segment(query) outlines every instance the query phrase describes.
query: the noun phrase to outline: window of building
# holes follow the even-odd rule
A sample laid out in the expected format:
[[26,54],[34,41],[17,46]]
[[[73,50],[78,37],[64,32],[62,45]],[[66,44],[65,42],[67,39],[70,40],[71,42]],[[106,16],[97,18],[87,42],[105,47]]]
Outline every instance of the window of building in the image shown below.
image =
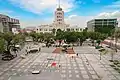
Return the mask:
[[42,29],[38,29],[41,31],[42,31]]
[[59,19],[59,21],[62,21],[62,19]]
[[76,31],[79,31],[79,29],[76,29]]
[[71,31],[74,31],[74,29],[71,29]]
[[49,29],[49,31],[52,31],[52,29]]
[[44,31],[47,31],[47,29],[44,29]]
[[63,14],[59,12],[59,13],[56,14],[62,15]]
[[69,27],[67,30],[68,31],[70,31]]

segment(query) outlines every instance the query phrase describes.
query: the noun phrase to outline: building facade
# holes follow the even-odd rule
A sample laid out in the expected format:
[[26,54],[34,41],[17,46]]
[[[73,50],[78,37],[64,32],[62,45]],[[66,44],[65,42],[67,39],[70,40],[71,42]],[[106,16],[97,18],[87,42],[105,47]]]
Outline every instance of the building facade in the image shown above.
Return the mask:
[[42,25],[38,27],[36,27],[35,32],[40,33],[52,33],[54,28],[57,32],[57,29],[60,29],[64,31],[69,31],[74,32],[72,31],[78,32],[82,32],[83,30],[83,29],[76,26],[74,26],[68,27],[64,29],[62,28],[63,29],[59,28],[56,28],[51,25],[52,26],[48,25]]
[[20,24],[18,19],[10,18],[10,17],[6,15],[0,14],[0,32],[5,32],[12,31],[12,28],[20,29]]
[[117,19],[93,19],[95,20],[88,21],[87,24],[88,31],[99,32],[100,30],[104,32],[107,28],[107,30],[110,29],[110,30],[115,28],[118,27],[118,23]]
[[59,6],[54,13],[54,20],[52,24],[46,25],[41,25],[37,27],[36,27],[35,31],[38,33],[51,33],[53,30],[54,28],[56,32],[59,28],[60,29],[63,31],[75,31],[79,32],[83,31],[83,29],[78,27],[79,26],[70,26],[70,25],[65,23],[64,18],[64,12],[60,6],[59,4]]

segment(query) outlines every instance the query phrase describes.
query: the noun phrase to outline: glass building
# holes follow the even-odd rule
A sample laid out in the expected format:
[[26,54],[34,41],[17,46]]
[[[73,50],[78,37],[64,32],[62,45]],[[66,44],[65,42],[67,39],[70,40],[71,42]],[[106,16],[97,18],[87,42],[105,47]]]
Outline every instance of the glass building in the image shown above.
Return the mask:
[[118,27],[118,23],[117,19],[94,19],[92,20],[87,22],[87,25],[88,31],[94,31],[92,32],[96,31],[94,32],[100,32],[107,33],[107,31],[109,31],[117,27]]

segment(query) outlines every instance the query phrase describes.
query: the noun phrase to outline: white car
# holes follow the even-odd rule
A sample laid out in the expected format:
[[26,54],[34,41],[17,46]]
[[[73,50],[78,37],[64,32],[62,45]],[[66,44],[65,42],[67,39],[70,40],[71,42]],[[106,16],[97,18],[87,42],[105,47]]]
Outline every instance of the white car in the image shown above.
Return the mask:
[[42,47],[46,47],[46,44],[42,44]]
[[42,49],[38,46],[32,46],[34,47],[30,47],[27,49],[27,53],[39,51]]
[[35,70],[31,72],[33,73],[31,74],[40,74],[42,72],[39,70]]

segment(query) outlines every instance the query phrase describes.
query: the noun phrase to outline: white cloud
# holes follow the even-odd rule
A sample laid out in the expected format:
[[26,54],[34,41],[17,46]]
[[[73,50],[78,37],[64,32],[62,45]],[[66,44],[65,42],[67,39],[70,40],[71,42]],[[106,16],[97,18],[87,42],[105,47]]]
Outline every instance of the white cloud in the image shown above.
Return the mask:
[[103,12],[95,16],[81,16],[77,15],[73,14],[75,15],[70,15],[66,20],[65,18],[67,24],[68,23],[74,25],[80,25],[78,26],[83,28],[87,26],[87,21],[94,19],[98,19],[105,18],[103,19],[108,18],[117,18],[118,22],[119,22],[118,26],[120,27],[120,11],[116,11],[112,12]]
[[120,28],[120,11],[115,11],[113,12],[106,12],[100,13],[100,14],[95,17],[97,18],[117,18],[119,24],[118,25]]
[[76,17],[78,15],[70,15],[68,18],[70,19]]
[[20,20],[20,24],[21,28],[29,27],[33,26],[31,27],[36,27],[41,25],[44,24],[50,24],[54,21],[53,20],[52,18],[46,18],[48,19],[36,20]]
[[119,18],[120,16],[120,11],[116,11],[112,12],[105,12],[101,13],[96,17],[101,18]]
[[[95,16],[82,16],[74,14],[70,15],[69,16],[65,18],[65,23],[68,24],[73,25],[77,25],[82,28],[87,27],[87,21],[91,20],[97,18],[95,19],[102,18],[117,18],[119,23],[119,27],[120,25],[120,11],[116,11],[112,12],[103,12]],[[34,20],[36,21],[33,20],[29,21],[25,21],[21,22],[21,27],[36,26],[38,26],[42,24],[51,24],[53,22],[53,18],[46,18],[48,19],[40,20]]]
[[[91,20],[92,19],[94,18],[91,16],[83,16],[75,15],[71,15],[69,16],[66,18],[65,17],[65,22],[66,24],[70,24],[71,26],[76,25],[77,25],[82,28],[88,27],[87,26],[87,21]],[[34,27],[39,26],[42,24],[52,24],[53,22],[53,18],[46,18],[48,19],[40,20],[36,20],[22,21],[21,19],[20,23],[21,21],[21,27],[23,28],[28,27],[32,27],[30,26]]]
[[[31,12],[39,14],[47,10],[50,11],[54,11],[55,9],[58,5],[58,0],[9,0],[12,4],[17,5],[22,8],[26,10],[31,11]],[[74,3],[75,0],[61,0],[61,6],[65,12],[67,12],[71,10],[72,7],[73,9]]]
[[88,27],[87,26],[87,21],[91,20],[92,18],[93,20],[93,16],[84,16],[74,15],[70,15],[66,20],[65,18],[66,23],[70,24],[71,25],[77,25],[82,28]]

